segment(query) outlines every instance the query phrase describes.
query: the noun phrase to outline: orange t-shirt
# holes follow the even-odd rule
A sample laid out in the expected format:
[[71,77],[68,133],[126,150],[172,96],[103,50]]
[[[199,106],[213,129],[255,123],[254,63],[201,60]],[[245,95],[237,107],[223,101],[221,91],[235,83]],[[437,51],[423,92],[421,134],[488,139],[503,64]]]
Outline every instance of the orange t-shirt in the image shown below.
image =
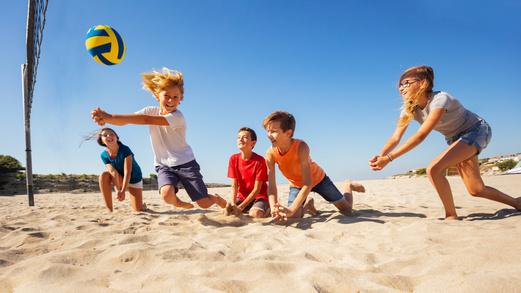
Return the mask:
[[[298,155],[298,149],[301,142],[304,141],[297,139],[293,139],[292,145],[290,149],[286,154],[282,155],[278,149],[278,148],[271,147],[268,151],[272,154],[276,164],[278,163],[279,169],[284,176],[289,180],[290,186],[300,188],[303,186],[301,164]],[[325,176],[325,173],[322,168],[315,163],[310,159],[312,176],[313,182],[313,187],[315,186],[323,180]]]

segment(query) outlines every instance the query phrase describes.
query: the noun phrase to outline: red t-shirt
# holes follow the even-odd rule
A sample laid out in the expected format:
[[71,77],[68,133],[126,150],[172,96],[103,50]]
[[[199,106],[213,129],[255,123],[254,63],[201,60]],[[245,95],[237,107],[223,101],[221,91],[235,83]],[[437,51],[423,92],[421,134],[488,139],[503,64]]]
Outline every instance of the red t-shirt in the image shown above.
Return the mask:
[[262,198],[268,201],[267,190],[267,185],[266,181],[268,181],[267,168],[264,158],[256,153],[253,153],[252,158],[245,162],[241,157],[241,153],[231,155],[229,162],[228,174],[226,175],[230,178],[236,178],[238,185],[238,198],[243,202],[255,187],[255,181],[262,181],[261,191],[255,199]]

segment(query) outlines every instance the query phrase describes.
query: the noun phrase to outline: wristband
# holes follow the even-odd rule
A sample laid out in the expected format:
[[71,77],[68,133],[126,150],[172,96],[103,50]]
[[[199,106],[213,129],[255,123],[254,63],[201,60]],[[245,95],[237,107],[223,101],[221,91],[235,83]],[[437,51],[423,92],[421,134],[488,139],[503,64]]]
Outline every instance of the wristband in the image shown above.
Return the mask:
[[394,159],[391,153],[390,152],[387,156],[391,162],[394,160]]

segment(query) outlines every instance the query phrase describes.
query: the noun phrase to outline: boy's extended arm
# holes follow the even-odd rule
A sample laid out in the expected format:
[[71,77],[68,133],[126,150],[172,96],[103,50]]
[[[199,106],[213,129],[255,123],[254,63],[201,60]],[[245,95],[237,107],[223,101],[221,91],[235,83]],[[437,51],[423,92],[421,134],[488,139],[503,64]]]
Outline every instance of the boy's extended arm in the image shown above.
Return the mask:
[[90,112],[94,121],[100,125],[104,125],[106,123],[121,126],[129,124],[146,125],[159,125],[168,126],[169,124],[165,117],[160,115],[133,114],[110,114],[98,108]]

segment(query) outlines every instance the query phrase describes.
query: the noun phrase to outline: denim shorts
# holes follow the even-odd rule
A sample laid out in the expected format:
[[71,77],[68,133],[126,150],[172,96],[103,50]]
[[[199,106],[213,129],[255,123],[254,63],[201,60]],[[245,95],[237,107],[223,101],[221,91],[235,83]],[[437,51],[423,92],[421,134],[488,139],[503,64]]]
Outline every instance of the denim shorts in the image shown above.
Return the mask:
[[200,172],[200,165],[194,160],[182,165],[171,167],[163,165],[156,166],[156,170],[158,173],[158,187],[160,192],[163,186],[168,185],[174,186],[177,194],[178,191],[177,185],[180,181],[193,202],[208,197],[208,191],[203,181],[203,177]]
[[479,155],[482,151],[482,150],[486,148],[490,141],[492,136],[492,130],[487,122],[480,118],[480,121],[468,129],[453,137],[447,140],[448,146],[458,141],[464,142],[478,149],[478,151],[475,156]]
[[[326,174],[323,180],[314,187],[313,187],[311,191],[317,193],[321,196],[327,201],[332,204],[336,204],[341,202],[345,200],[344,196],[338,189]],[[290,187],[288,199],[288,208],[293,203],[301,189],[296,187]]]

